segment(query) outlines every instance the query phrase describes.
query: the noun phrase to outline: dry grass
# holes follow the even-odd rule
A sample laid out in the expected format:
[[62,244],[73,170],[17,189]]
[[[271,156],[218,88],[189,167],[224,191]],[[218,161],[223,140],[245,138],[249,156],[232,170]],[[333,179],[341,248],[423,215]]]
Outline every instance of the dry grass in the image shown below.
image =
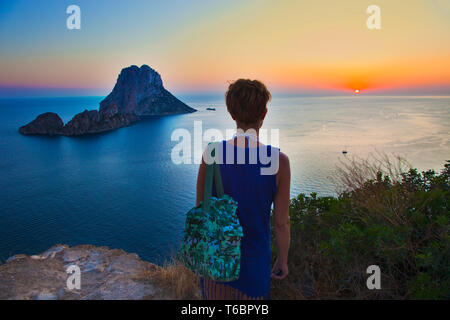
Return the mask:
[[334,175],[331,178],[335,186],[337,194],[340,194],[363,188],[368,180],[376,180],[379,172],[390,178],[389,179],[393,182],[400,182],[402,177],[402,173],[406,172],[412,167],[407,160],[401,156],[395,154],[390,156],[385,153],[376,151],[365,158],[354,156],[350,158],[340,159],[338,164],[336,166]]
[[[403,225],[408,223],[406,212],[412,192],[401,185],[402,177],[402,173],[408,172],[411,167],[409,163],[403,158],[397,155],[390,157],[384,153],[376,152],[365,159],[356,157],[342,161],[336,166],[336,170],[332,179],[334,183],[338,194],[351,193],[352,207],[359,211],[361,220],[367,223],[371,223],[375,220],[383,220],[392,225]],[[386,186],[382,183],[386,179],[392,183],[391,192],[385,192]],[[383,177],[381,183],[375,184],[368,184],[367,181],[377,181],[381,173]]]
[[163,295],[170,299],[183,300],[196,300],[201,299],[201,295],[199,279],[196,275],[175,259],[171,259],[162,266],[158,266],[153,270],[149,270],[142,273],[140,277],[156,283],[163,291]]

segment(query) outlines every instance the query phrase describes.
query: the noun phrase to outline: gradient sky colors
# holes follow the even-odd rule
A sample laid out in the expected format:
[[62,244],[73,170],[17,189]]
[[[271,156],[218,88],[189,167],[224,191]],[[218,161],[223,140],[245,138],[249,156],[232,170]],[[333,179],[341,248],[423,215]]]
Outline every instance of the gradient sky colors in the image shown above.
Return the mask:
[[[165,87],[176,92],[224,91],[228,81],[241,77],[256,78],[264,81],[272,90],[282,92],[352,92],[357,88],[364,92],[406,92],[414,94],[450,94],[450,0],[366,0],[269,1],[255,0],[237,1],[185,0],[159,1],[62,0],[18,1],[0,1],[0,95],[28,90],[74,94],[107,94],[112,88],[121,68],[134,64],[148,64],[162,74]],[[66,7],[74,3],[81,7],[82,19],[81,30],[67,30],[66,25]],[[367,17],[366,8],[374,3],[381,8],[381,30],[369,30],[366,26]]]

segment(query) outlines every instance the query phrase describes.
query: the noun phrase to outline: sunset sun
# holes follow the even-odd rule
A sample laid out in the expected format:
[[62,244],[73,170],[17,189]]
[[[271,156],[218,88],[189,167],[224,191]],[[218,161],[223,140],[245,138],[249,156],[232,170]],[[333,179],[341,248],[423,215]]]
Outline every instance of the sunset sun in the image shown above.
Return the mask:
[[354,92],[355,94],[359,94],[360,93],[359,89],[355,89]]

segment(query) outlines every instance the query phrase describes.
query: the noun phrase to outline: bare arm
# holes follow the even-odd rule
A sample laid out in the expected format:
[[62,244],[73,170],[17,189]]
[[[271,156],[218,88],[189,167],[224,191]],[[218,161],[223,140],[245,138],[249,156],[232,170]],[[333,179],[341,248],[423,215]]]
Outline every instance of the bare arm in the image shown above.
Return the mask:
[[[290,181],[291,177],[289,160],[287,156],[280,152],[279,160],[279,170],[277,174],[277,192],[274,201],[273,219],[277,250],[277,258],[272,270],[272,278],[277,279],[284,279],[288,274],[288,268],[287,264],[288,260],[288,253],[290,245],[290,221],[289,214],[290,192]],[[278,271],[282,272],[279,274],[274,274]]]

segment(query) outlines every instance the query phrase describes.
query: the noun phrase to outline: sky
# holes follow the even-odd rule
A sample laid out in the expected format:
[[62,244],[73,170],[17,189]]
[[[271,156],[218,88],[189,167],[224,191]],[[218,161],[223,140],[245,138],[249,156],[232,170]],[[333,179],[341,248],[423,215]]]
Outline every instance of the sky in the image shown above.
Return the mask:
[[[150,0],[117,1],[105,0],[0,0],[0,96],[30,94],[105,95],[111,90],[121,69],[128,66],[147,64],[159,72],[167,89],[177,93],[200,92],[224,92],[230,81],[240,78],[260,79],[274,92],[327,93],[352,93],[356,88],[362,93],[450,94],[450,0],[350,0],[282,1],[247,0],[243,1],[191,0],[154,1]],[[66,8],[73,3],[81,8],[81,30],[69,30],[66,25],[67,17]],[[381,30],[369,30],[365,24],[370,15],[366,12],[367,6],[376,4],[380,8]]]

